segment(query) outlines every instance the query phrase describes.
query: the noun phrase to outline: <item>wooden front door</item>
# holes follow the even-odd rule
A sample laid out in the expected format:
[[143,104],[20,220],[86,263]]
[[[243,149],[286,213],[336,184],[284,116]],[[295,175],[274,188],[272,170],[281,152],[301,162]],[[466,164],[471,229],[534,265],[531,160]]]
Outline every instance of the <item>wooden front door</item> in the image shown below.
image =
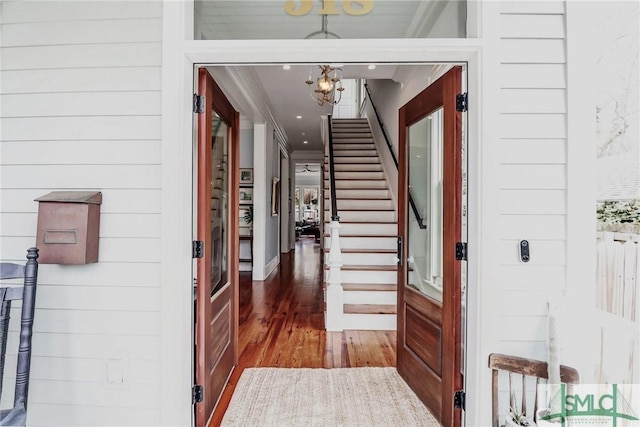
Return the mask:
[[[461,67],[455,67],[402,107],[399,112],[399,237],[400,265],[398,269],[398,372],[444,426],[459,426],[461,419],[461,411],[454,408],[454,392],[462,388],[461,357],[462,344],[461,323],[461,264],[456,259],[456,243],[461,241],[462,189],[461,113],[456,110],[456,96],[461,90]],[[423,226],[416,220],[416,215],[422,217]]]
[[195,404],[196,426],[205,427],[209,421],[238,357],[237,342],[238,308],[238,168],[239,116],[205,68],[200,68],[199,74],[198,94],[204,97],[205,107],[204,112],[198,115],[197,168],[197,240],[204,242],[204,255],[197,260],[196,297],[196,331],[195,335],[196,349],[196,384],[203,387],[203,400]]

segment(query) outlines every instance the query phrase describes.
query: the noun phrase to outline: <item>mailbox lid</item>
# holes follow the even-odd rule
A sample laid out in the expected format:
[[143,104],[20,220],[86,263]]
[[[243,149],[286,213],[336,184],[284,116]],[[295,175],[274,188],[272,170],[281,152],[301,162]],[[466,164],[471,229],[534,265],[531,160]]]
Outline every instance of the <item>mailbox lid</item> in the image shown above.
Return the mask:
[[93,191],[54,191],[35,199],[35,201],[42,202],[78,203],[93,204],[100,205],[102,202],[102,193]]

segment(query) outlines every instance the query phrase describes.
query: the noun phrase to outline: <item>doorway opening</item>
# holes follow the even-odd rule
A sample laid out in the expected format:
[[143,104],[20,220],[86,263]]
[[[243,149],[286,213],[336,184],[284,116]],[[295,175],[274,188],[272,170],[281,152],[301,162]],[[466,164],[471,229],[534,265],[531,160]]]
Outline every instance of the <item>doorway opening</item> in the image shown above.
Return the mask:
[[[225,94],[236,103],[242,122],[253,122],[251,138],[246,139],[252,149],[253,255],[253,266],[264,269],[263,280],[254,280],[256,276],[241,275],[235,285],[238,293],[238,315],[233,321],[239,325],[236,369],[231,380],[237,379],[244,368],[261,366],[308,367],[396,366],[397,339],[395,327],[368,331],[354,328],[338,333],[327,332],[324,305],[327,276],[322,254],[328,249],[327,226],[332,216],[328,209],[329,196],[323,169],[329,166],[324,147],[324,124],[328,120],[322,109],[309,114],[316,116],[317,140],[313,128],[287,127],[288,116],[275,114],[279,106],[289,104],[283,100],[269,104],[271,113],[279,121],[263,123],[264,117],[244,108],[236,77],[237,73],[255,76],[273,75],[281,69],[280,65],[261,66],[208,67]],[[386,283],[377,282],[383,275],[397,277],[393,256],[403,259],[397,250],[396,241],[399,234],[398,204],[398,165],[393,165],[393,158],[399,156],[401,128],[397,120],[398,110],[451,68],[451,64],[404,64],[391,66],[395,70],[379,79],[370,74],[362,104],[353,109],[369,127],[364,141],[343,141],[341,169],[342,192],[350,202],[339,205],[344,226],[352,227],[345,237],[356,238],[355,228],[365,229],[365,244],[352,242],[345,255],[357,260],[350,265],[367,266],[364,270],[379,293]],[[294,220],[287,225],[296,237],[295,251],[287,253],[280,244],[282,218],[288,209]],[[291,208],[283,209],[281,170],[286,158],[295,178],[287,184]],[[238,218],[242,199],[229,214]],[[316,150],[301,150],[299,144],[310,144]],[[357,292],[372,291],[354,282]],[[372,106],[376,99],[385,99],[384,105]],[[430,255],[432,270],[436,270],[435,256]],[[295,132],[307,138],[296,143],[299,137],[291,137]],[[380,313],[395,318],[397,311]],[[392,284],[398,288],[402,285],[396,277]],[[277,86],[275,78],[270,78],[270,87]],[[313,182],[302,179],[305,175],[313,176]],[[310,101],[302,97],[295,105]],[[356,217],[348,212],[357,212],[365,217]],[[356,164],[354,171],[344,168]],[[430,188],[436,188],[438,183],[430,183]],[[425,208],[421,215],[430,215]],[[407,221],[414,221],[410,212]],[[356,312],[358,316],[372,313]],[[262,87],[267,97],[269,89]],[[336,118],[348,122],[351,118]],[[422,321],[415,316],[410,321]],[[262,242],[256,239],[261,232]],[[286,149],[287,157],[280,155]],[[404,255],[412,256],[410,249]],[[417,272],[415,264],[410,271]]]

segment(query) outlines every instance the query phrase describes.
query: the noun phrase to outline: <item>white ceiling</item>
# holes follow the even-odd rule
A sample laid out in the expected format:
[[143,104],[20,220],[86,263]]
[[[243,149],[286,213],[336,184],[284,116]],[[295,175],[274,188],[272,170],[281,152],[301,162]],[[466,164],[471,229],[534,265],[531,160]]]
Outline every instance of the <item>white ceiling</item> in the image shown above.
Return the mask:
[[[304,82],[308,79],[311,68],[314,79],[319,75],[318,65],[291,65],[290,70],[285,70],[282,65],[261,65],[259,66],[240,66],[208,67],[214,78],[229,98],[234,106],[241,114],[241,118],[251,122],[259,122],[270,121],[277,124],[280,134],[285,140],[290,152],[299,151],[322,151],[321,129],[322,117],[331,114],[332,106],[320,106],[310,98],[308,85]],[[431,65],[377,65],[373,71],[368,69],[369,64],[345,64],[343,68],[343,78],[348,79],[362,78],[367,80],[380,79],[389,79],[399,81],[405,76],[419,70],[429,74]]]
[[[319,106],[310,98],[308,87],[305,83],[312,67],[313,81],[318,75],[318,64],[292,65],[288,71],[280,65],[209,67],[210,72],[246,122],[268,122],[274,124],[278,134],[289,152],[300,151],[322,151],[321,132],[321,117],[331,113],[331,106]],[[375,0],[373,10],[365,15],[359,16],[348,15],[342,7],[346,2],[335,1],[338,14],[327,16],[327,29],[342,38],[464,37],[466,0]],[[322,0],[313,1],[313,10],[305,16],[290,16],[285,11],[285,0],[197,0],[195,11],[195,39],[301,39],[313,32],[321,29],[323,15],[317,14],[322,6]],[[377,65],[376,70],[368,70],[368,64],[346,64],[343,68],[343,79],[391,79],[401,82],[418,67],[414,65]],[[299,8],[302,2],[294,1],[295,8]]]

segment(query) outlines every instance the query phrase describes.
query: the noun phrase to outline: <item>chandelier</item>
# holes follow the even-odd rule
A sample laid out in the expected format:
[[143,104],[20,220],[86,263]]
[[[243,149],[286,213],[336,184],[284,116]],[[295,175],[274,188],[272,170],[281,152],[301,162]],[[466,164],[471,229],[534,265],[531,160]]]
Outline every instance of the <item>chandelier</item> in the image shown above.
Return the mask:
[[312,73],[309,74],[309,79],[305,82],[308,86],[310,97],[321,106],[327,103],[333,105],[340,103],[342,92],[345,90],[342,84],[341,79],[342,68],[337,67],[333,67],[329,65],[320,65],[321,72],[319,77],[315,80],[315,89],[313,86]]

